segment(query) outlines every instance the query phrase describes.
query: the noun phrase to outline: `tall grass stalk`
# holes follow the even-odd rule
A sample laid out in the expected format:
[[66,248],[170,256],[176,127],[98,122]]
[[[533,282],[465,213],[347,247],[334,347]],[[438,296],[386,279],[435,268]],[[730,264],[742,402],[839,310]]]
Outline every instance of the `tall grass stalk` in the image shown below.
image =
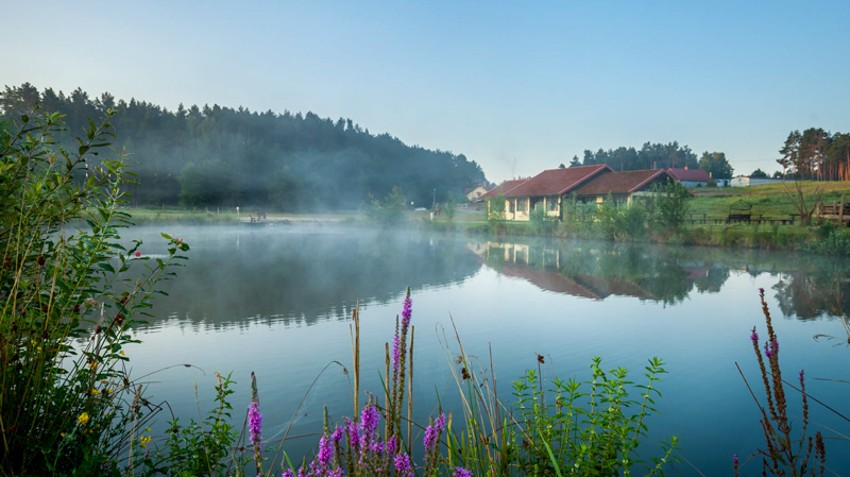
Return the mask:
[[[759,369],[764,392],[765,404],[761,403],[738,365],[738,369],[760,412],[760,422],[765,441],[765,449],[759,449],[757,454],[762,462],[762,475],[791,476],[824,475],[826,468],[826,451],[824,439],[820,431],[815,432],[814,436],[808,434],[809,418],[809,398],[805,388],[805,374],[803,370],[798,373],[799,389],[801,399],[802,415],[800,419],[799,430],[795,433],[789,413],[785,385],[779,360],[779,341],[772,323],[772,318],[764,296],[764,289],[760,289],[759,294],[767,332],[767,338],[762,349],[759,335],[755,326],[752,329],[750,339]],[[733,470],[738,474],[739,463],[736,455]]]

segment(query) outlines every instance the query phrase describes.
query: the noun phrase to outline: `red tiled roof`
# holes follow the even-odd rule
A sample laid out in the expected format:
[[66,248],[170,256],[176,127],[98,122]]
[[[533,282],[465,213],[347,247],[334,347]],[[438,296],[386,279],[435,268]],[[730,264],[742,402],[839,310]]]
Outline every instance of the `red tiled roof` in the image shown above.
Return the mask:
[[629,194],[639,191],[660,177],[665,176],[672,178],[664,169],[658,169],[654,170],[646,170],[615,172],[606,173],[598,176],[575,191],[579,195],[625,194]]
[[711,178],[707,171],[700,169],[670,168],[667,170],[676,180],[692,182],[707,182],[711,180]]
[[482,200],[496,197],[501,194],[502,195],[506,194],[506,193],[529,179],[513,179],[504,181],[496,187],[482,195],[479,199]]
[[505,192],[505,196],[512,197],[562,195],[580,186],[588,180],[604,171],[612,172],[608,165],[584,166],[546,170],[510,190]]

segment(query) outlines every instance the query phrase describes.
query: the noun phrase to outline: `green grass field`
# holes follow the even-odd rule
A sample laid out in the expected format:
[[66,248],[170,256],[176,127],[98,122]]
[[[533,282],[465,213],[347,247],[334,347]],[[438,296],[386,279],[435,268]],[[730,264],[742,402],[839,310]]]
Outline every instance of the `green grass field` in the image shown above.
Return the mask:
[[735,188],[693,188],[694,197],[690,204],[690,213],[695,216],[705,215],[710,219],[715,218],[719,219],[727,217],[731,206],[740,200],[752,205],[752,215],[768,218],[785,218],[800,212],[794,202],[800,203],[799,196],[802,191],[803,203],[808,207],[813,207],[815,202],[819,197],[822,202],[827,203],[850,199],[850,182],[825,182],[804,181],[797,183],[792,182]]

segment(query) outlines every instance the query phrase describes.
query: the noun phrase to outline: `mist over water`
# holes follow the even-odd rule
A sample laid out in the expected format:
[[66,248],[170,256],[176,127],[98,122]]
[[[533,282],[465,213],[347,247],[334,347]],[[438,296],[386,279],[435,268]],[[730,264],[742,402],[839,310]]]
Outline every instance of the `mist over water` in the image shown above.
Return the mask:
[[[639,382],[647,359],[657,355],[667,362],[658,413],[649,420],[650,435],[641,448],[647,454],[657,450],[656,442],[675,433],[680,439],[683,462],[676,467],[684,475],[694,474],[692,465],[708,476],[730,472],[732,454],[746,456],[762,444],[758,410],[734,366],[739,363],[757,394],[760,380],[748,336],[752,325],[764,330],[757,289],[764,287],[782,346],[782,366],[790,378],[805,368],[809,393],[840,409],[847,386],[818,378],[846,379],[847,327],[843,313],[850,301],[850,262],[843,260],[791,259],[785,254],[553,240],[511,239],[501,241],[414,231],[385,231],[317,224],[302,225],[181,227],[155,225],[130,229],[143,242],[143,253],[163,253],[159,231],[182,237],[192,246],[186,267],[162,287],[170,294],[156,300],[152,319],[136,331],[143,343],[127,349],[136,377],[150,373],[148,391],[156,401],[165,399],[184,423],[211,408],[215,372],[232,373],[237,384],[231,401],[237,426],[249,401],[249,374],[257,373],[268,449],[273,449],[289,423],[295,422],[284,449],[296,460],[315,448],[325,405],[333,422],[352,414],[350,315],[359,300],[361,313],[361,389],[380,395],[385,343],[390,341],[406,287],[411,286],[415,332],[414,389],[417,422],[426,422],[441,400],[444,410],[460,410],[451,368],[457,347],[452,326],[456,326],[464,346],[489,371],[491,353],[501,399],[511,403],[510,382],[535,365],[537,352],[546,357],[545,376],[585,380],[592,356],[602,356],[604,369],[625,366]],[[827,443],[827,462],[836,469],[850,468],[850,460],[840,440]],[[822,408],[813,406],[810,428],[830,436],[835,419]],[[801,412],[795,396],[788,412],[796,416]]]

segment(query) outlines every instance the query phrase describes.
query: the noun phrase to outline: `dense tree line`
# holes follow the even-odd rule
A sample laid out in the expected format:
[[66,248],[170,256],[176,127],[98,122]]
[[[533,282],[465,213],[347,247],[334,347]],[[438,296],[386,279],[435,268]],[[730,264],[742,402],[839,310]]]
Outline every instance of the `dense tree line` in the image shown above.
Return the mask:
[[95,99],[79,88],[67,95],[49,88],[41,92],[26,82],[19,87],[6,87],[0,95],[0,118],[11,119],[31,111],[34,104],[39,103],[42,110],[64,114],[67,130],[59,139],[70,145],[89,120],[100,117],[108,108],[118,110],[113,122],[118,135],[113,145],[129,153],[129,170],[136,174],[136,184],[128,186],[133,204],[182,205],[197,207],[269,207],[282,210],[353,209],[376,198],[386,197],[397,186],[408,202],[429,207],[433,200],[442,201],[462,197],[465,190],[487,182],[479,165],[460,154],[406,145],[389,134],[375,135],[348,119],[331,120],[312,113],[253,112],[241,107],[235,109],[218,105],[186,108],[181,104],[175,112],[144,101],[118,100],[108,92]]
[[779,151],[782,156],[777,161],[783,169],[785,174],[796,178],[818,180],[850,180],[850,134],[838,132],[832,134],[821,128],[809,128],[802,132],[795,130],[789,134],[783,146]]
[[731,178],[734,170],[727,160],[724,152],[704,152],[700,158],[687,146],[681,146],[676,141],[666,144],[646,142],[639,151],[633,147],[622,147],[606,150],[600,149],[595,153],[586,149],[581,160],[575,155],[571,161],[570,166],[605,164],[618,171],[642,170],[664,168],[685,168],[694,169],[698,168],[706,170],[715,178]]

